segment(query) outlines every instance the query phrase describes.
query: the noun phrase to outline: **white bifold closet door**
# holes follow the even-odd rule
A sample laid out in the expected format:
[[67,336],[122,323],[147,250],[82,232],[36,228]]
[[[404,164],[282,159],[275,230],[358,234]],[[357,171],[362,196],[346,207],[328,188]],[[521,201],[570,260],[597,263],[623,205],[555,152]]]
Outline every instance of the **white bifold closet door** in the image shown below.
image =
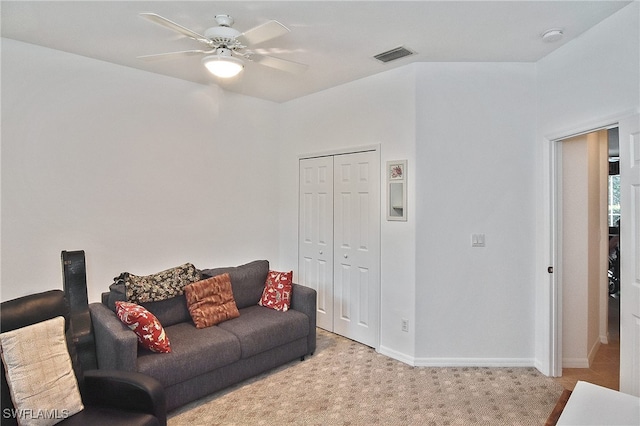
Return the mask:
[[300,160],[299,231],[299,280],[301,284],[314,288],[318,292],[317,323],[319,327],[373,347],[378,346],[380,280],[379,275],[380,207],[380,177],[379,156],[377,151],[362,152],[319,157]]
[[317,291],[317,326],[333,332],[333,156],[300,160],[299,229],[299,247],[298,280],[300,284],[313,288]]

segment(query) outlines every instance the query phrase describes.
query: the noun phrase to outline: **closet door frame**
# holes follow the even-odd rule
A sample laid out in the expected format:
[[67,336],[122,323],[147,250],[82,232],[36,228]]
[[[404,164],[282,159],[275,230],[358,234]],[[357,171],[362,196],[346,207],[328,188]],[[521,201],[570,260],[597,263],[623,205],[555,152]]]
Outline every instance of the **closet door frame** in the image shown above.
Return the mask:
[[[304,275],[302,237],[303,232],[301,228],[303,221],[301,206],[301,199],[302,195],[301,186],[302,173],[301,162],[303,160],[321,157],[332,157],[341,155],[352,154],[367,152],[375,152],[375,166],[378,172],[377,203],[377,208],[375,208],[376,222],[376,235],[375,240],[377,254],[375,275],[377,276],[376,281],[372,289],[375,307],[372,312],[376,315],[371,321],[371,325],[374,330],[375,338],[367,344],[377,349],[379,348],[380,324],[380,294],[381,286],[380,279],[381,275],[380,266],[380,255],[381,251],[380,243],[382,219],[381,215],[383,210],[381,206],[382,198],[382,170],[380,150],[380,144],[371,145],[349,148],[299,155],[298,159],[299,167],[299,186],[298,191],[299,195],[298,212],[298,263],[300,284],[315,288],[312,282],[308,284]],[[333,332],[334,330],[333,323],[330,328],[319,324],[319,326]],[[332,280],[332,286],[335,280],[334,276]]]

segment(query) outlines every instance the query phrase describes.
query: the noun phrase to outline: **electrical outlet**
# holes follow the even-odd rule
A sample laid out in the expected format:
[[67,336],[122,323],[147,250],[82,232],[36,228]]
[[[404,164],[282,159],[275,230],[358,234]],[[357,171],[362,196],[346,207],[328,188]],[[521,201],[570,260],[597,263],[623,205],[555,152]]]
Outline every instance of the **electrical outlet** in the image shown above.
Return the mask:
[[401,322],[401,330],[404,332],[408,332],[409,330],[409,323],[408,319],[402,319]]

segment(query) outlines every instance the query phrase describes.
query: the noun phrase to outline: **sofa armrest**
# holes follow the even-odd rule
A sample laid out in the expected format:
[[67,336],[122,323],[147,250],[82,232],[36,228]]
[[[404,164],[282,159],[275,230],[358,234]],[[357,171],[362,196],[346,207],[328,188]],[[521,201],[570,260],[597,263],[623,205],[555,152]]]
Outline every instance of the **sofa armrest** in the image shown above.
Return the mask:
[[89,308],[92,319],[94,330],[97,361],[99,369],[119,370],[130,371],[137,371],[137,358],[138,342],[136,334],[119,320],[115,314],[105,305],[101,303],[90,303]]
[[292,288],[291,303],[291,308],[305,314],[309,317],[309,331],[308,344],[309,354],[314,353],[316,348],[316,322],[317,300],[317,292],[313,289],[293,282]]
[[156,417],[161,425],[166,425],[166,401],[164,389],[159,381],[142,373],[111,370],[89,370],[84,373],[83,401],[86,405],[105,407],[150,414]]

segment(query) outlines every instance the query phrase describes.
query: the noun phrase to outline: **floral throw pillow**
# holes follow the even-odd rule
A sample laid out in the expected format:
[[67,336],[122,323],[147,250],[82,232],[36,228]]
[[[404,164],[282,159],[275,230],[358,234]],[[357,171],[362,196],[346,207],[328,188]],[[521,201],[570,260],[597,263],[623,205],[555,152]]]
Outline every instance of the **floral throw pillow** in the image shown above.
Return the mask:
[[156,317],[142,306],[130,302],[116,301],[116,313],[119,319],[132,330],[136,333],[139,343],[144,347],[154,352],[167,353],[171,352],[170,343],[164,329]]
[[274,271],[270,270],[267,276],[262,296],[258,305],[285,312],[289,309],[292,289],[292,283],[293,271],[283,272]]
[[135,303],[144,303],[169,299],[183,294],[184,286],[201,280],[201,274],[192,264],[188,263],[159,272],[151,275],[143,276],[139,276],[126,272],[115,278],[115,283],[124,283],[127,301]]

